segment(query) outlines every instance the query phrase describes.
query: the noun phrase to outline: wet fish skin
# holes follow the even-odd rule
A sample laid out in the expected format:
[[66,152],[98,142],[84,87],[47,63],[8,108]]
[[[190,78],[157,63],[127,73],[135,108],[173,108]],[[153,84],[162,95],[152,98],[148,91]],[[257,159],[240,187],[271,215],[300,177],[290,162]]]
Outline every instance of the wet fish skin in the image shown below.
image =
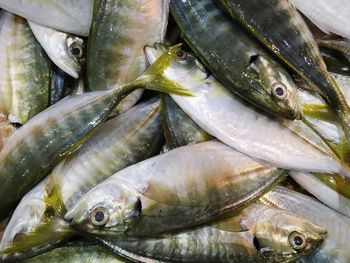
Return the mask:
[[[312,128],[324,141],[327,145],[339,158],[345,162],[349,162],[350,158],[350,149],[349,144],[339,121],[331,110],[317,94],[303,90],[299,90],[299,96],[303,106],[304,114],[303,122]],[[350,93],[347,87],[350,83],[350,79],[348,76],[331,73],[332,77],[336,80],[348,104],[350,100]]]
[[325,62],[327,66],[328,71],[331,72],[340,74],[345,75],[350,75],[350,65],[349,60],[342,55],[335,51],[324,48],[321,47],[320,49],[322,57]]
[[291,177],[300,185],[319,200],[336,211],[346,216],[350,216],[350,180],[347,178],[345,178],[338,174],[307,173],[297,172],[290,172]]
[[[0,195],[4,200],[1,205],[1,211],[0,218],[5,217],[10,208],[14,206],[26,192],[30,189],[44,176],[61,160],[78,146],[95,127],[107,117],[110,108],[116,103],[111,93],[98,92],[79,97],[66,99],[52,106],[34,117],[11,136],[0,154],[0,174],[1,188]],[[101,105],[101,101],[106,103],[106,105]]]
[[[75,228],[93,235],[99,235],[116,236],[120,235],[133,236],[149,236],[186,228],[205,223],[226,214],[239,210],[253,202],[255,198],[272,187],[284,177],[284,170],[264,166],[217,141],[210,141],[181,147],[131,166],[115,174],[92,189],[81,198],[65,215],[65,219]],[[95,219],[96,213],[103,216],[103,221],[100,225]]]
[[168,145],[171,149],[190,144],[204,142],[213,139],[210,135],[203,130],[195,123],[190,118],[187,114],[183,112],[179,106],[173,101],[169,95],[161,95],[162,103],[162,124],[164,132],[165,137]]
[[[65,212],[55,215],[55,219],[47,215],[47,209],[57,211],[69,209],[74,205],[76,201],[92,187],[114,173],[130,165],[159,153],[163,140],[160,119],[160,101],[157,97],[136,106],[130,110],[102,124],[86,142],[83,146],[56,167],[45,180],[24,196],[15,211],[10,221],[0,244],[0,250],[7,250],[2,260],[13,261],[40,253],[55,246],[59,242],[69,238],[75,234],[68,226],[60,222]],[[53,186],[57,187],[60,194],[61,201],[54,204],[47,204],[48,195],[47,190]],[[41,236],[43,226],[47,226],[45,235]],[[22,236],[18,243],[16,240],[17,235]]]
[[[185,1],[171,1],[170,6],[171,12],[182,32],[184,39],[191,48],[200,58],[218,80],[222,82],[227,89],[243,98],[261,109],[279,117],[291,119],[300,119],[302,115],[296,92],[296,87],[287,72],[283,69],[279,63],[262,49],[248,36],[238,26],[231,22],[229,17],[219,10],[213,0],[197,1],[193,0]],[[276,90],[280,91],[282,95],[278,95]],[[269,78],[265,78],[267,74],[270,74]]]
[[[162,237],[136,239],[134,238],[104,238],[100,239],[103,243],[113,251],[118,254],[138,260],[143,257],[148,257],[162,261],[183,262],[245,262],[249,263],[256,262],[290,262],[310,252],[322,242],[325,230],[309,221],[284,210],[260,204],[253,204],[243,210],[238,215],[216,222],[214,222],[207,226],[202,226],[192,229],[188,229],[183,232],[175,233]],[[293,247],[293,241],[290,237],[291,235],[301,237],[304,241],[304,248],[298,250]]]
[[[322,243],[327,233],[326,229],[302,216],[297,216],[293,213],[287,212],[280,209],[275,210],[265,206],[261,207],[256,204],[252,205],[243,211],[243,215],[239,215],[241,225],[246,227],[254,233],[254,244],[259,252],[261,254],[271,262],[294,262],[298,258],[313,251],[315,248],[319,247]],[[248,225],[252,223],[252,227]]]
[[344,130],[350,142],[350,108],[345,99],[336,82],[329,74],[325,64],[320,54],[317,44],[302,17],[287,0],[275,0],[263,1],[255,0],[251,1],[235,0],[220,0],[232,17],[240,22],[240,24],[257,38],[278,57],[287,65],[309,83],[323,98],[327,103],[335,112],[341,121]]
[[50,75],[51,75],[50,82],[50,105],[52,105],[56,103],[63,98],[71,93],[75,80],[58,67],[56,65],[52,65]]
[[[58,246],[74,237],[74,231],[70,229],[66,222],[59,218],[53,218],[57,212],[53,212],[52,204],[47,205],[48,195],[49,193],[46,187],[48,181],[46,177],[35,187],[27,193],[16,208],[9,221],[3,234],[3,237],[0,244],[0,262],[17,262],[22,259],[25,259],[44,252]],[[43,243],[38,246],[38,240],[42,240],[44,236],[51,243]],[[12,249],[12,254],[8,251]]]
[[[149,45],[155,42],[163,42],[165,36],[168,18],[169,6],[169,0],[103,0],[94,2],[94,17],[88,41],[87,60],[87,73],[88,89],[91,91],[112,89],[134,80],[146,69],[146,61],[143,49],[144,45]],[[142,90],[137,90],[131,94],[120,103],[117,108],[117,112],[121,113],[132,107],[140,98],[143,92]]]
[[69,155],[89,137],[96,127],[104,121],[115,107],[126,95],[140,87],[157,91],[172,92],[191,97],[192,93],[180,86],[175,87],[169,86],[164,82],[160,82],[158,77],[164,70],[176,54],[179,47],[175,46],[168,53],[163,55],[158,59],[158,63],[152,65],[139,77],[134,81],[116,89],[111,90],[87,93],[79,96],[67,98],[53,105],[46,110],[40,113],[23,126],[11,136],[6,145],[0,153],[0,198],[4,198],[4,202],[0,203],[0,218],[5,217],[9,211],[24,195],[30,189],[60,161]]
[[53,250],[37,256],[27,260],[21,262],[28,263],[54,262],[79,263],[120,263],[127,262],[111,253],[105,248],[98,243],[91,241],[80,240],[76,241],[73,241]]
[[25,19],[21,18],[3,10],[0,13],[0,53],[2,58],[0,65],[0,114],[5,116],[11,123],[23,124],[35,115],[45,109],[49,103],[49,70],[50,64],[44,52],[34,37]]
[[[299,90],[300,98],[304,109],[304,122],[312,128],[324,141],[331,150],[341,159],[345,162],[348,162],[350,153],[349,145],[339,122],[333,113],[317,94],[313,94],[304,90]],[[312,173],[291,171],[290,175],[296,182],[326,205],[345,215],[350,215],[350,183],[349,178],[340,175],[336,173]],[[345,98],[348,100],[350,94],[346,86],[336,74],[332,74],[336,80],[338,79],[340,87],[344,93]],[[341,77],[346,80],[345,76]]]
[[51,27],[66,32],[84,36],[88,36],[92,17],[92,10],[93,0],[40,0],[16,0],[10,1],[4,0],[0,0],[0,8],[2,8],[44,26]]
[[[109,120],[99,128],[85,144],[79,149],[74,154],[64,161],[64,166],[60,169],[53,171],[52,175],[63,179],[58,179],[61,183],[61,189],[63,200],[67,209],[69,209],[92,187],[116,172],[133,164],[156,155],[160,150],[164,140],[161,132],[160,113],[160,102],[159,98],[154,98],[138,105],[114,119]],[[83,161],[87,159],[91,159],[91,164]],[[117,155],[119,160],[114,160]]]
[[[337,172],[349,177],[349,166],[338,158],[318,134],[302,121],[281,121],[271,118],[251,107],[237,97],[233,95],[212,77],[207,75],[200,64],[191,54],[187,53],[186,58],[179,61],[174,60],[163,73],[162,78],[170,85],[185,87],[193,92],[196,96],[189,97],[171,96],[174,100],[199,126],[210,134],[233,148],[254,158],[273,165],[291,170],[325,172]],[[168,50],[163,46],[145,47],[147,56],[151,64],[162,54]]]
[[321,38],[317,39],[317,44],[321,47],[322,47],[337,51],[339,52],[346,57],[350,64],[350,39],[337,38],[335,39],[319,39]]
[[288,189],[283,187],[278,186],[273,190],[263,196],[260,200],[262,202],[276,207],[290,211],[296,215],[301,216],[321,226],[327,230],[327,236],[322,244],[309,255],[303,257],[297,262],[308,263],[349,263],[350,255],[348,248],[348,241],[350,237],[350,222],[349,218],[344,216],[322,204],[317,200],[313,198]]
[[350,12],[350,5],[348,1],[344,0],[338,0],[330,2],[323,0],[318,0],[313,2],[309,2],[298,0],[287,0],[291,3],[305,15],[309,19],[317,26],[326,33],[332,33],[343,36],[343,37],[350,38],[350,27],[347,23]]
[[81,73],[85,60],[85,47],[83,39],[81,37],[70,34],[65,33],[51,28],[40,25],[28,20],[28,23],[34,35],[52,61],[60,68],[65,72],[74,78],[78,78]]
[[[197,228],[177,235],[173,234],[167,238],[151,239],[138,239],[124,240],[109,238],[100,239],[102,243],[113,252],[132,261],[141,262],[226,262],[239,263],[243,262],[248,263],[263,263],[267,261],[258,253],[253,245],[253,236],[247,231],[239,233],[231,233],[211,227]],[[225,240],[225,242],[221,242],[218,240]]]

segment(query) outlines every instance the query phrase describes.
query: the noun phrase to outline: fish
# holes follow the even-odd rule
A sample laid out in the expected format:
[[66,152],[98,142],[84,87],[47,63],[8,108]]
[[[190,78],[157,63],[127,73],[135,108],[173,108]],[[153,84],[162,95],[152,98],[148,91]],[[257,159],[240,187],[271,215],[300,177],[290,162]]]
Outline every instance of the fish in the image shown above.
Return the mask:
[[65,1],[57,0],[14,0],[10,1],[4,0],[0,0],[0,8],[8,11],[30,20],[44,26],[53,28],[65,32],[88,37],[91,24],[92,16],[93,0],[63,0]]
[[[183,50],[181,54],[182,60],[174,59],[164,72],[161,79],[170,85],[181,86],[190,90],[196,95],[189,97],[171,96],[187,115],[204,130],[214,137],[237,150],[253,158],[267,163],[273,166],[294,170],[312,172],[324,172],[339,173],[349,177],[349,166],[336,156],[333,152],[315,132],[302,121],[282,121],[269,117],[247,104],[237,96],[231,93],[212,76],[208,76],[194,56]],[[151,64],[168,49],[164,46],[156,45],[152,47],[148,46],[144,49]]]
[[328,105],[334,110],[342,124],[345,133],[350,143],[350,108],[336,82],[329,73],[320,53],[316,42],[313,36],[305,22],[301,16],[288,0],[273,0],[265,1],[255,0],[251,1],[235,0],[220,0],[219,2],[223,5],[234,21],[238,21],[242,26],[265,46],[270,50],[292,70],[306,81],[307,81],[312,88],[319,93]]
[[213,0],[204,0],[200,1],[190,0],[185,1],[171,1],[170,6],[171,13],[181,30],[184,39],[194,52],[209,69],[216,78],[228,89],[232,92],[265,111],[282,118],[295,119],[302,119],[302,111],[298,100],[296,87],[289,75],[283,67],[263,49],[258,46],[253,39],[246,35],[238,26],[231,22],[229,17],[219,10]]
[[324,32],[328,34],[333,33],[350,39],[350,27],[348,24],[348,19],[350,15],[350,3],[345,0],[338,0],[330,2],[323,0],[319,0],[311,2],[307,2],[299,0],[287,0],[300,11],[309,19],[319,28]]
[[[300,89],[299,92],[299,96],[302,104],[304,115],[303,122],[312,128],[324,141],[331,150],[341,159],[346,162],[349,162],[350,158],[350,146],[338,120],[330,108],[323,102],[321,97],[309,91]],[[336,80],[348,104],[350,101],[350,93],[347,87],[350,83],[350,77],[334,73],[331,73],[332,77]]]
[[[160,117],[160,100],[156,98],[140,104],[122,114],[103,123],[89,139],[74,153],[55,167],[45,180],[24,196],[15,211],[10,221],[0,244],[0,254],[3,250],[3,261],[13,261],[25,258],[42,252],[53,247],[77,234],[62,221],[65,211],[71,208],[79,198],[95,185],[114,173],[130,165],[159,153],[163,140]],[[53,195],[50,189],[56,189],[57,194]],[[16,236],[23,237],[17,241]],[[52,198],[56,199],[52,205]]]
[[284,178],[285,170],[273,167],[265,166],[225,145],[218,141],[214,140],[206,142],[184,146],[128,167],[111,176],[87,192],[66,214],[64,218],[73,228],[94,236],[132,236],[143,237],[168,233],[202,224],[233,212],[238,212],[275,185]]
[[207,141],[214,138],[203,130],[187,115],[182,110],[171,98],[169,95],[161,95],[162,103],[162,107],[161,116],[163,129],[167,144],[169,147],[169,149],[172,149],[194,143],[199,143]]
[[338,174],[307,173],[291,171],[290,176],[300,185],[319,200],[323,203],[332,208],[338,212],[346,216],[350,217],[350,180],[345,177],[345,178]]
[[44,52],[34,37],[25,19],[21,18],[3,10],[0,13],[0,52],[1,56],[0,69],[0,115],[3,115],[11,123],[22,125],[34,116],[49,106],[49,85],[50,81],[49,76],[49,62]]
[[164,83],[159,83],[157,76],[161,73],[175,54],[179,47],[174,47],[169,53],[159,58],[159,62],[152,65],[139,77],[134,81],[123,86],[112,90],[91,92],[78,96],[69,97],[60,101],[38,114],[19,129],[10,137],[5,146],[0,153],[0,198],[4,199],[0,206],[0,218],[4,218],[8,213],[31,188],[37,183],[57,164],[77,149],[108,116],[115,107],[126,95],[140,87],[153,90],[178,93],[190,97],[192,93],[181,87],[169,87]]
[[136,239],[110,238],[99,238],[104,244],[117,254],[126,257],[143,262],[142,258],[146,257],[161,261],[184,262],[235,262],[239,263],[268,262],[293,262],[298,258],[311,252],[321,244],[326,233],[325,229],[305,219],[285,210],[261,204],[252,204],[237,215],[208,225],[161,237]]
[[[134,80],[145,70],[147,65],[143,47],[156,42],[163,42],[165,35],[167,26],[169,9],[169,0],[103,0],[101,1],[95,1],[93,21],[88,41],[87,58],[87,75],[88,89],[91,91],[112,89]],[[123,112],[132,107],[142,96],[143,90],[137,90],[132,93],[119,104],[116,110],[117,114]]]
[[349,76],[350,74],[350,66],[349,61],[347,58],[335,51],[320,47],[320,50],[322,57],[326,64],[327,68],[328,71],[331,72]]
[[323,141],[339,158],[345,162],[349,162],[350,152],[349,144],[346,137],[341,125],[333,111],[328,107],[318,95],[305,90],[299,90],[299,95],[303,106],[304,116],[303,122],[318,134],[318,135]]
[[64,98],[66,96],[71,94],[72,92],[72,86],[74,90],[74,84],[76,80],[67,74],[57,66],[53,64],[51,68],[50,75],[51,76],[50,81],[50,106],[56,103],[60,100]]
[[35,37],[43,48],[50,59],[60,68],[66,73],[74,78],[78,78],[81,73],[82,69],[85,59],[85,48],[84,41],[81,37],[59,31],[49,27],[46,27],[28,20],[28,23]]
[[121,263],[128,262],[114,255],[101,245],[98,242],[82,240],[77,241],[73,241],[63,245],[50,251],[27,260],[21,261],[24,263],[31,263],[54,262],[77,263]]
[[[50,201],[53,199],[47,195],[51,194],[46,186],[49,178],[45,178],[35,187],[28,192],[16,208],[10,219],[10,220],[5,229],[0,245],[0,262],[16,262],[20,259],[27,258],[40,253],[64,243],[73,237],[75,233],[62,219],[58,218],[52,219],[64,211],[61,206],[59,200]],[[43,246],[38,246],[38,240],[50,240],[50,243],[43,243]],[[58,207],[57,210],[53,210],[52,207]],[[36,234],[32,235],[34,230],[36,230]]]
[[[160,119],[160,102],[159,98],[154,98],[145,102],[138,104],[128,111],[118,116],[107,121],[86,141],[82,147],[64,161],[63,167],[54,170],[51,175],[56,177],[60,185],[63,201],[67,209],[72,208],[77,201],[92,187],[120,170],[138,162],[151,157],[159,153],[164,141]],[[85,160],[91,160],[88,164]]]
[[[313,94],[305,90],[299,90],[299,94],[304,111],[304,122],[312,128],[323,140],[327,145],[339,158],[345,162],[349,162],[350,150],[349,145],[340,124],[335,115],[317,94]],[[290,175],[296,182],[326,205],[345,215],[350,215],[350,182],[348,178],[335,173],[312,173],[292,171],[291,170]],[[339,86],[342,90],[347,101],[350,101],[350,93],[344,84],[339,81]],[[337,78],[338,74],[332,74],[336,80]]]
[[260,202],[292,212],[297,216],[301,216],[309,220],[327,230],[327,236],[322,244],[311,253],[303,257],[297,262],[302,263],[345,263],[349,262],[350,256],[350,252],[348,248],[348,241],[350,237],[350,221],[348,217],[346,217],[339,213],[324,205],[314,198],[299,193],[288,189],[287,188],[278,186],[277,187],[260,198]]
[[318,38],[317,40],[317,44],[321,47],[340,52],[350,63],[350,39],[338,38],[333,38],[329,39],[323,38]]

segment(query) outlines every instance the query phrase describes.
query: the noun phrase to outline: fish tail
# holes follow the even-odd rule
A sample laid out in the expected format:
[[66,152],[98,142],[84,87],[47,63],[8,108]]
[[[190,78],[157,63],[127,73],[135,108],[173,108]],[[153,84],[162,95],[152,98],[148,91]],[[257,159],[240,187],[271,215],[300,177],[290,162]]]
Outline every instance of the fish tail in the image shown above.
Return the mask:
[[176,56],[176,52],[180,49],[182,44],[178,44],[170,48],[151,65],[146,69],[142,75],[130,84],[134,87],[145,88],[151,90],[168,93],[185,96],[194,96],[194,93],[184,86],[169,79],[164,75],[164,72],[167,68],[174,60],[174,56]]

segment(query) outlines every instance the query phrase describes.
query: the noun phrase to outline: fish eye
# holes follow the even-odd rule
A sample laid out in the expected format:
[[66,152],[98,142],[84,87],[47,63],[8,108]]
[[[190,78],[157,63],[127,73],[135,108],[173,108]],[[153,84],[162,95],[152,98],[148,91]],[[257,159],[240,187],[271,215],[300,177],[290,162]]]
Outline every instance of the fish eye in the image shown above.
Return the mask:
[[292,232],[289,238],[289,242],[292,247],[296,250],[301,250],[305,248],[306,246],[306,241],[305,237],[301,234],[297,232]]
[[182,61],[186,60],[187,56],[187,52],[180,49],[176,51],[176,60],[178,61]]
[[272,92],[275,98],[282,100],[283,99],[287,98],[287,89],[285,85],[281,83],[275,83],[272,87]]
[[96,226],[102,226],[106,224],[108,222],[109,218],[109,214],[107,210],[108,209],[106,209],[102,207],[97,207],[99,208],[95,208],[91,215],[91,219],[92,223]]
[[69,47],[70,54],[74,57],[78,59],[82,58],[83,54],[83,50],[82,46],[76,43],[72,43]]

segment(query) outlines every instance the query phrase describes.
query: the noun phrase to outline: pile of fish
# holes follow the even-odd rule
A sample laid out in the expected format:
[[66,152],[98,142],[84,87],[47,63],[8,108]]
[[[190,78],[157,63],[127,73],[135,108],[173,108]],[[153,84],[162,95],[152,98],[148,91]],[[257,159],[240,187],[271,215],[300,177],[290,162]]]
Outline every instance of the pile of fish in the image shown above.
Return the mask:
[[196,262],[269,263],[277,262],[322,263],[350,263],[350,1],[259,0],[0,0],[0,262]]

